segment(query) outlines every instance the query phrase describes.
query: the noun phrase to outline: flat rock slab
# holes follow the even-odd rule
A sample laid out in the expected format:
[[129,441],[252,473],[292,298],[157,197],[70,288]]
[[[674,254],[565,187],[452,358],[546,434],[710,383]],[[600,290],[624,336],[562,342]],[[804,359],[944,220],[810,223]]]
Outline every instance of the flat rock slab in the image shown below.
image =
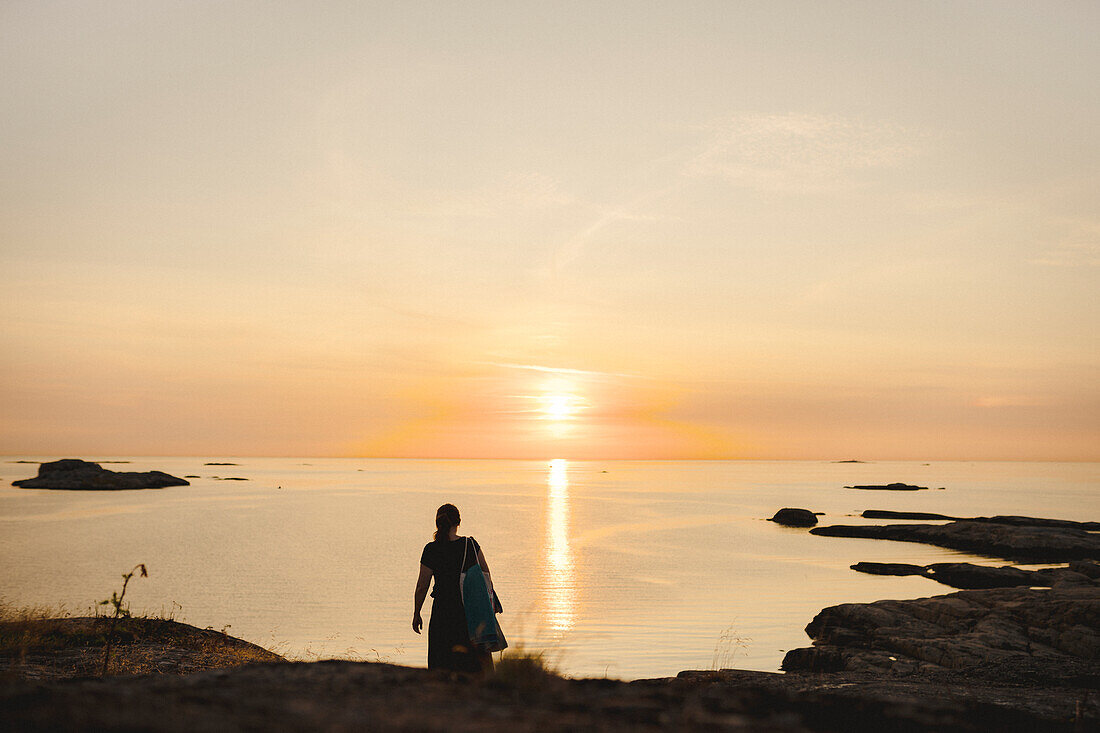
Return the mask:
[[941,525],[901,524],[852,526],[838,525],[812,528],[810,533],[822,536],[879,539],[923,543],[982,555],[1009,559],[1060,562],[1083,559],[1100,559],[1100,536],[1079,529],[1025,526],[970,521],[966,520]]
[[1100,531],[1100,522],[1087,522],[1007,515],[1002,515],[990,517],[957,517],[934,513],[881,510],[866,510],[860,515],[865,518],[887,519],[965,521],[1022,526],[1078,529],[1088,531]]
[[786,670],[821,671],[876,671],[897,674],[944,669],[963,670],[979,678],[999,677],[1048,684],[1090,687],[1100,686],[1100,585],[1060,584],[1048,590],[1020,588],[963,591],[952,594],[912,600],[887,600],[866,604],[844,604],[823,609],[805,629],[815,646],[788,651],[781,667]]
[[102,468],[99,464],[76,459],[65,459],[41,464],[37,477],[15,481],[13,485],[22,488],[56,489],[69,490],[128,490],[161,488],[169,486],[183,486],[190,485],[188,481],[160,471],[140,472],[117,472]]
[[886,519],[923,520],[957,520],[961,518],[934,513],[894,511],[886,510],[866,510],[860,515],[864,518]]
[[1052,568],[1037,570],[1028,570],[1009,566],[991,567],[967,563],[937,563],[924,566],[906,564],[863,562],[852,565],[851,569],[868,574],[904,576],[922,576],[952,587],[962,589],[981,589],[1011,587],[1050,587],[1058,583],[1075,583],[1079,584],[1092,582],[1095,573],[1100,573],[1100,565],[1079,561],[1066,568]]
[[1006,515],[1000,515],[991,517],[976,517],[968,521],[982,522],[1015,526],[1075,529],[1087,531],[1095,531],[1100,530],[1100,522],[1087,522]]
[[850,566],[854,570],[868,574],[888,576],[912,576],[914,575],[923,576],[925,572],[925,567],[920,565],[899,563],[860,562]]

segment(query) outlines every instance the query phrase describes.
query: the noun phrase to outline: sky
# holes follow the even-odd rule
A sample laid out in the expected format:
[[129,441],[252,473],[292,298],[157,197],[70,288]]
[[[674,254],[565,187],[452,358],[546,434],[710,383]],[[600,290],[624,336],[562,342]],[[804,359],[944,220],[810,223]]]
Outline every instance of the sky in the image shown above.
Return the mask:
[[0,454],[84,457],[129,455],[997,460],[1100,460],[1100,4],[1093,2],[398,2],[9,2],[0,8]]

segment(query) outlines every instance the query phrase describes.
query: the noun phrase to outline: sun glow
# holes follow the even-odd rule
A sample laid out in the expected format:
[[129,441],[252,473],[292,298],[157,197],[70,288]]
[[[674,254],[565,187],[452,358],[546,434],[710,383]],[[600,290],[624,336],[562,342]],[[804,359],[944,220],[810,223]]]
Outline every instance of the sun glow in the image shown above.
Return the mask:
[[558,378],[546,382],[542,387],[542,393],[539,397],[539,410],[542,418],[554,422],[562,422],[573,420],[579,411],[585,408],[585,402],[575,391],[575,384],[567,380]]

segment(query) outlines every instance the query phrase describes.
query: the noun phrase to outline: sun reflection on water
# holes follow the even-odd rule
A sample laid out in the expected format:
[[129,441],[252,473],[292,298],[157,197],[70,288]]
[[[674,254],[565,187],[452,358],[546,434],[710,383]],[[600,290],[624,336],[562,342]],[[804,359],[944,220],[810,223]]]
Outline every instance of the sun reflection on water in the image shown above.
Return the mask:
[[569,541],[569,525],[570,521],[568,467],[566,459],[554,459],[550,464],[547,482],[548,487],[546,555],[543,565],[544,572],[543,589],[545,618],[550,631],[560,634],[569,631],[574,626],[576,611],[576,584],[574,560]]

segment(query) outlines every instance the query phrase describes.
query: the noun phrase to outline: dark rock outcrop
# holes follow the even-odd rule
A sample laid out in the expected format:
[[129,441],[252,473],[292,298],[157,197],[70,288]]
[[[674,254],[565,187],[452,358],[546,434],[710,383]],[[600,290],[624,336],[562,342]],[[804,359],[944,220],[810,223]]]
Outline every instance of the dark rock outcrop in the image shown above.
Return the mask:
[[966,563],[936,563],[926,566],[924,575],[943,584],[962,589],[982,589],[1012,587],[1050,587],[1053,583],[1053,578],[1049,575],[1012,567],[989,567]]
[[967,521],[1020,526],[1077,529],[1088,531],[1100,531],[1100,522],[1086,522],[1018,516],[1004,515],[989,517],[957,517],[933,513],[917,512],[906,512],[883,510],[866,510],[860,515],[865,518],[886,519],[929,520]]
[[927,520],[969,521],[1020,526],[1077,529],[1088,531],[1100,531],[1100,522],[1086,522],[1040,518],[1022,516],[1002,515],[990,517],[957,517],[933,513],[892,511],[886,510],[866,510],[860,515],[865,518],[885,519]]
[[1027,678],[1046,684],[1083,684],[1092,688],[1100,684],[1100,584],[1059,584],[1048,590],[1020,588],[963,591],[947,595],[911,600],[892,600],[834,606],[821,611],[805,629],[815,646],[788,651],[781,666],[785,670],[820,671],[876,671],[898,674],[946,669],[965,670],[976,677],[1007,672],[1023,683]]
[[925,520],[956,520],[961,518],[934,513],[916,512],[906,512],[883,510],[866,510],[860,515],[864,518],[886,519]]
[[1006,587],[1050,587],[1055,579],[1049,574],[1010,567],[989,567],[966,563],[938,563],[926,566],[903,564],[861,562],[852,565],[851,569],[868,574],[905,576],[916,575],[928,578],[952,587],[962,589],[982,589]]
[[28,488],[78,490],[121,490],[146,489],[189,485],[188,481],[159,471],[141,472],[117,472],[101,468],[99,464],[76,459],[65,459],[41,464],[36,477],[12,482],[15,487]]
[[1014,526],[1072,529],[1087,531],[1095,531],[1100,530],[1100,522],[1085,522],[1017,516],[1006,516],[1001,515],[990,517],[979,517],[973,518],[967,521],[981,522]]
[[877,539],[924,543],[989,556],[1009,559],[1063,562],[1072,560],[1100,558],[1100,536],[1078,529],[1007,525],[987,522],[955,521],[944,525],[899,524],[854,526],[844,525],[817,527],[810,530],[812,534],[824,536]]
[[808,510],[797,508],[783,508],[768,520],[785,526],[796,527],[814,527],[818,522],[816,515],[812,512]]
[[869,574],[880,575],[898,576],[925,575],[925,567],[913,564],[896,563],[860,562],[850,566],[852,570]]
[[1071,571],[1085,576],[1091,579],[1100,579],[1100,564],[1084,561],[1069,562],[1068,569]]
[[853,570],[869,574],[906,576],[917,575],[931,579],[954,588],[967,590],[1012,587],[1049,587],[1059,583],[1087,584],[1093,580],[1088,572],[1100,571],[1100,567],[1093,563],[1079,562],[1065,568],[1050,568],[1038,570],[1029,570],[1013,567],[990,567],[967,563],[937,563],[925,566],[906,564],[862,562],[850,566]]
[[925,487],[900,483],[892,483],[884,485],[862,485],[846,486],[843,488],[862,490],[876,490],[899,491],[909,491],[928,490],[928,487]]

